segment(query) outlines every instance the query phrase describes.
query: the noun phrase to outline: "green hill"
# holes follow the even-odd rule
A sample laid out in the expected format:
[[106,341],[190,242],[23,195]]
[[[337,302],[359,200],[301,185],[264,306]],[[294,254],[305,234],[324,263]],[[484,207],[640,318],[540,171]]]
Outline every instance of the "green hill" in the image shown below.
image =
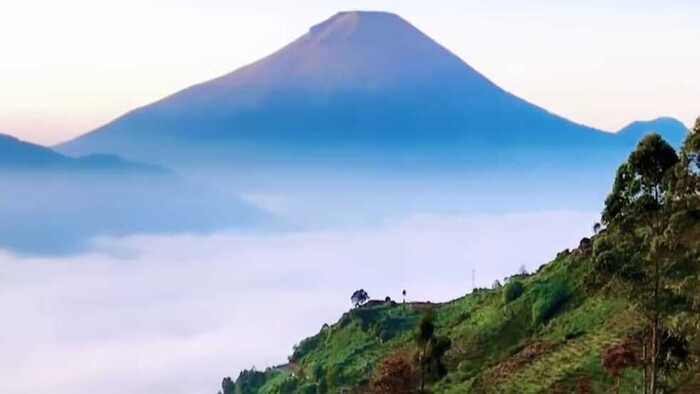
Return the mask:
[[[658,370],[656,392],[693,392],[700,384],[697,361],[698,287],[700,236],[700,165],[700,127],[695,128],[679,155],[666,149],[667,145],[657,136],[646,137],[620,169],[612,193],[606,202],[602,226],[596,226],[596,235],[582,240],[578,249],[563,251],[533,274],[518,274],[491,289],[477,289],[451,302],[440,304],[371,301],[344,314],[335,324],[323,327],[319,333],[298,343],[287,365],[262,371],[243,371],[236,380],[224,379],[223,393],[389,393],[406,394],[420,392],[419,381],[425,381],[425,393],[644,393],[645,377],[649,385],[652,367]],[[432,334],[432,339],[421,341],[417,338]],[[648,356],[655,347],[658,357]]]

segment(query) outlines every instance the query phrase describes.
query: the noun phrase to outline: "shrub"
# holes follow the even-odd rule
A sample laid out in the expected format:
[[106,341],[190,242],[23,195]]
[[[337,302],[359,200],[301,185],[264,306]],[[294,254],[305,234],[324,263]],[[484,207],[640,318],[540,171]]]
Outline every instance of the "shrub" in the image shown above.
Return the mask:
[[371,382],[372,392],[376,394],[396,394],[394,393],[409,394],[416,393],[419,379],[418,373],[409,355],[405,353],[397,353],[384,360],[379,366]]
[[286,379],[280,384],[279,389],[279,393],[282,394],[290,394],[294,393],[297,389],[298,385],[298,381],[297,379],[292,377],[289,377]]
[[532,306],[532,318],[534,323],[544,323],[556,314],[560,308],[570,297],[570,292],[567,285],[563,282],[559,281],[555,281],[541,284],[535,289],[536,299]]
[[315,383],[306,383],[296,389],[296,393],[301,394],[317,394],[319,390],[318,389],[318,385]]
[[311,352],[318,347],[321,341],[321,335],[315,335],[317,336],[310,337],[303,340],[297,345],[294,346],[293,352],[289,359],[290,362],[296,362],[300,361],[303,357]]
[[341,386],[346,383],[346,381],[339,366],[335,365],[330,367],[326,371],[326,383],[329,388],[336,388]]
[[225,394],[234,394],[232,393],[248,394],[257,393],[260,387],[264,385],[267,379],[267,375],[263,372],[258,371],[253,368],[252,369],[241,371],[233,386],[230,377],[228,383],[225,378],[222,387]]
[[510,280],[506,285],[503,292],[503,300],[505,304],[507,304],[515,300],[521,296],[524,291],[524,287],[521,281],[517,280]]

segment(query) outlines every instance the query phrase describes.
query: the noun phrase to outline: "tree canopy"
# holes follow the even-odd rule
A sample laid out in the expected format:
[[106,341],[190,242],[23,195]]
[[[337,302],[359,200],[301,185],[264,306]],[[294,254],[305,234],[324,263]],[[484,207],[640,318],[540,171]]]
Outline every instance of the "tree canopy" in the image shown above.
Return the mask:
[[354,306],[358,307],[363,304],[367,301],[369,300],[369,296],[367,292],[363,289],[359,289],[354,292],[351,297],[351,301]]

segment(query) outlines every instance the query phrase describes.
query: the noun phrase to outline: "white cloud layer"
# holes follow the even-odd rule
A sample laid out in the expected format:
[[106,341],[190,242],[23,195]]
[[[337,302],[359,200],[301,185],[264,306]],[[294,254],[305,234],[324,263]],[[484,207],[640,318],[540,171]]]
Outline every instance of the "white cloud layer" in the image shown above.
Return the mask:
[[309,232],[269,235],[218,234],[210,236],[142,237],[98,240],[91,254],[59,259],[29,259],[0,254],[0,308],[3,312],[0,361],[0,393],[19,394],[47,391],[56,394],[100,393],[105,394],[215,394],[222,377],[254,365],[260,368],[284,361],[295,341],[317,332],[324,322],[333,322],[350,306],[349,296],[355,288],[365,288],[371,296],[400,298],[401,289],[407,289],[410,299],[442,301],[461,296],[471,289],[471,270],[476,269],[477,285],[484,286],[515,271],[523,263],[532,271],[564,248],[576,246],[579,239],[589,233],[596,214],[560,211],[490,216],[418,216],[373,230]]

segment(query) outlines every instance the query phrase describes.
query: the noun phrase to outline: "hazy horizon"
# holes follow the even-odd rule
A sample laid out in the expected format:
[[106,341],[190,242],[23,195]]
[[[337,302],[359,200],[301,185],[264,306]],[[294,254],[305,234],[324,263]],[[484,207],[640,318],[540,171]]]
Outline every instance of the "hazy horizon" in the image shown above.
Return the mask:
[[[632,121],[671,115],[690,125],[695,117],[694,103],[700,102],[700,84],[692,72],[700,67],[700,60],[692,55],[696,36],[692,16],[700,11],[700,5],[690,1],[676,2],[671,9],[656,1],[624,2],[612,9],[602,1],[579,5],[538,2],[524,6],[511,1],[489,6],[448,2],[441,7],[427,10],[417,2],[403,2],[400,6],[389,2],[307,1],[304,8],[264,2],[260,3],[209,1],[195,5],[185,1],[165,4],[158,1],[95,5],[81,0],[58,4],[34,0],[1,9],[0,34],[13,38],[5,48],[6,58],[0,65],[0,106],[5,111],[0,118],[0,131],[35,143],[52,144],[83,134],[139,106],[145,105],[186,87],[225,74],[269,54],[306,32],[309,27],[343,10],[364,9],[396,12],[508,91],[574,121],[613,132]],[[129,24],[126,30],[120,24],[128,18]]]

